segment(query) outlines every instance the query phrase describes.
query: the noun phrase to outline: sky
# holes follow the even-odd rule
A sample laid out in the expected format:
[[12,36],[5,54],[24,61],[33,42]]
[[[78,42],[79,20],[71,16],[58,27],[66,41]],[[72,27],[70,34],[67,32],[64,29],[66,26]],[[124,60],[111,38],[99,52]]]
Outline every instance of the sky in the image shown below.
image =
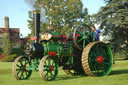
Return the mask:
[[[7,16],[9,17],[9,24],[10,28],[20,28],[20,34],[24,35],[21,37],[23,37],[27,36],[30,32],[30,30],[28,28],[28,24],[27,20],[29,19],[28,15],[28,11],[32,10],[32,8],[24,1],[26,0],[1,0],[0,3],[0,27],[4,27],[4,17]],[[84,7],[88,8],[89,15],[90,14],[92,14],[97,13],[100,7],[105,5],[104,1],[103,3],[104,0],[81,0],[83,3]]]

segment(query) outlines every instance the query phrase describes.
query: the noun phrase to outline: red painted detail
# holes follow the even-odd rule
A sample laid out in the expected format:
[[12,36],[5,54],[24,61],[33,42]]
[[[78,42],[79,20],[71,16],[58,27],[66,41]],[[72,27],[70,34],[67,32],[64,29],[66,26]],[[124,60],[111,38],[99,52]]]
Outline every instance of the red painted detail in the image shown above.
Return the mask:
[[75,35],[78,37],[80,37],[80,34]]
[[61,35],[62,38],[67,38],[66,35]]
[[36,40],[38,38],[36,37],[31,37],[30,40]]
[[59,36],[55,35],[52,37],[59,38]]
[[52,56],[56,56],[56,52],[49,52],[49,55]]
[[50,66],[49,68],[51,72],[52,71],[54,70],[54,66]]
[[77,38],[74,39],[77,40]]
[[75,40],[77,40],[77,37],[80,37],[80,34],[77,34]]
[[97,61],[98,63],[102,63],[103,62],[103,58],[100,56],[98,56]]
[[25,71],[26,71],[26,66],[23,66],[22,70]]
[[50,59],[50,57],[47,58]]
[[60,39],[64,42],[66,43],[64,44],[67,44],[67,40],[68,40],[66,36],[67,35],[61,35],[62,39]]

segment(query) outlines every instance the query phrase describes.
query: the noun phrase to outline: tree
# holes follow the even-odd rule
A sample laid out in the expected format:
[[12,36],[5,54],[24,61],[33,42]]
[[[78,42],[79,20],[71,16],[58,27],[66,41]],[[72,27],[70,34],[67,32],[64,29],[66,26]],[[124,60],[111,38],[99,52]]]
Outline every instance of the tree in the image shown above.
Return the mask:
[[123,50],[125,50],[125,52],[128,52],[128,9],[123,5],[121,4],[125,1],[123,0],[105,0],[106,2],[106,6],[102,7],[97,14],[93,15],[93,19],[94,17],[97,24],[100,24],[100,29],[104,31],[103,34],[103,35],[107,35],[111,36],[111,39],[109,40],[112,45],[113,49],[115,52]]
[[2,50],[4,55],[7,56],[12,53],[12,45],[9,37],[9,33],[5,33],[3,34],[2,43]]
[[[56,0],[36,0],[35,3],[36,4],[38,4],[36,5],[32,5],[34,6],[38,7],[36,6],[38,5],[41,6],[41,8],[45,9],[46,19],[47,17],[48,22],[52,21],[50,22],[52,22],[52,26],[53,30],[60,31],[58,32],[64,33],[73,31],[73,27],[74,28],[79,25],[79,24],[83,22],[84,16],[88,14],[86,9],[83,9],[83,5],[81,1],[82,0],[58,0],[60,1]],[[49,23],[45,23],[42,24],[41,22],[41,30],[46,30]],[[33,33],[32,25],[33,21],[32,23],[32,17],[29,21],[28,19],[30,31],[31,29]]]

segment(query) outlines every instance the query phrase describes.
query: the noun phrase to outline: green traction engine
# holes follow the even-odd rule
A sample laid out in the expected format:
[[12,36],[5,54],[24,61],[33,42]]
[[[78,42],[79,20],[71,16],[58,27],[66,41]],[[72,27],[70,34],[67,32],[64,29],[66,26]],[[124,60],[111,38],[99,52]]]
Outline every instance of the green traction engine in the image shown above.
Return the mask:
[[47,81],[50,81],[55,79],[58,73],[58,67],[62,67],[65,73],[66,72],[68,74],[85,74],[85,73],[90,76],[104,76],[109,74],[111,70],[113,58],[111,50],[108,46],[108,45],[102,42],[95,41],[94,38],[94,34],[93,32],[88,25],[84,24],[79,25],[76,29],[73,30],[75,31],[68,36],[67,36],[51,30],[50,32],[50,30],[42,35],[41,36],[39,40],[40,24],[40,15],[39,11],[35,11],[33,12],[34,22],[34,33],[35,37],[31,39],[34,39],[34,41],[29,47],[27,50],[26,55],[23,55],[16,58],[13,64],[13,72],[14,76],[17,80],[21,80],[28,79],[31,75],[33,71],[39,71],[41,78]]

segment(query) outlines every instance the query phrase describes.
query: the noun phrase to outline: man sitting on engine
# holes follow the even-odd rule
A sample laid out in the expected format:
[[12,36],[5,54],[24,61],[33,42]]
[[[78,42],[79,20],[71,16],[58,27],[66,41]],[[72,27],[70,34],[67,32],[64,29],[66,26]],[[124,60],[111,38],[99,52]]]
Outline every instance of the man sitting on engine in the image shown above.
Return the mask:
[[90,27],[94,33],[95,39],[95,41],[100,41],[100,38],[99,38],[101,34],[101,31],[95,28],[95,26],[90,26]]

